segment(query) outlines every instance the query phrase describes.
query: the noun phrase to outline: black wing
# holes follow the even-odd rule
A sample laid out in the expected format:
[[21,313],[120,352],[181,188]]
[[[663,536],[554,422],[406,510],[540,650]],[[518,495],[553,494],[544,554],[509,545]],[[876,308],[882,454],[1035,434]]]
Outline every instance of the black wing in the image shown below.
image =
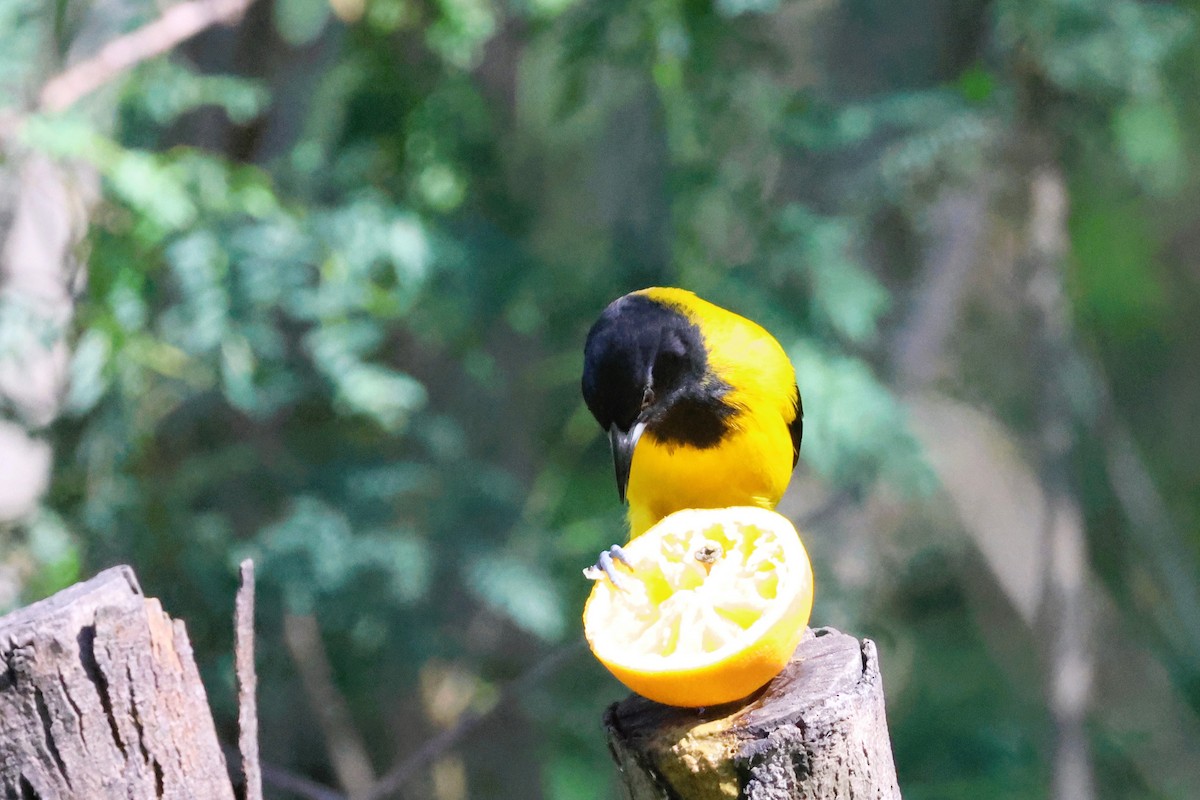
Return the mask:
[[793,447],[793,467],[795,467],[798,461],[799,454],[803,432],[803,409],[801,397],[797,386],[796,395],[796,401],[795,416],[789,423],[789,431],[791,436]]

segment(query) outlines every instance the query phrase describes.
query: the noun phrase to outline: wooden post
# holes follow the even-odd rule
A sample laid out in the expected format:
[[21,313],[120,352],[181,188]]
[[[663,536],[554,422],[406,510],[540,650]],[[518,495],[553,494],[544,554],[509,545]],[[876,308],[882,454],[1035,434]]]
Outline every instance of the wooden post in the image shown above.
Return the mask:
[[144,597],[131,569],[118,566],[30,606],[0,618],[0,794],[7,798],[51,800],[95,800],[108,797],[195,800],[234,800],[233,790],[183,623],[166,616],[157,600]]
[[884,698],[875,645],[827,628],[811,631],[798,647],[788,667],[759,692],[744,701],[706,709],[685,709],[661,705],[635,695],[610,707],[605,716],[609,744],[628,800],[714,800],[718,798],[836,800],[900,800],[884,709]]

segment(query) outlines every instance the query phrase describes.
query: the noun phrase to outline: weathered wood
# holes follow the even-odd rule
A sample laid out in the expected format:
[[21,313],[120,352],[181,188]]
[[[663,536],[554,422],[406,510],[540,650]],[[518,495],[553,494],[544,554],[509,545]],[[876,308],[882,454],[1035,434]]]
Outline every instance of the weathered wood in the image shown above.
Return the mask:
[[0,619],[0,787],[5,798],[52,800],[99,800],[105,798],[175,798],[193,800],[234,800],[234,795],[206,699],[183,623],[166,616],[157,600],[144,597],[130,568],[118,567]]
[[808,632],[786,669],[759,692],[744,701],[706,709],[685,709],[661,705],[635,695],[610,707],[605,717],[609,743],[628,800],[714,800],[718,798],[835,800],[900,800],[886,720],[881,678],[874,644],[827,628]]
[[257,676],[255,666],[255,633],[254,629],[255,603],[255,573],[253,559],[244,559],[239,566],[240,585],[235,598],[234,631],[235,639],[235,671],[238,687],[239,750],[244,791],[244,800],[263,800],[261,767],[259,759],[257,699]]

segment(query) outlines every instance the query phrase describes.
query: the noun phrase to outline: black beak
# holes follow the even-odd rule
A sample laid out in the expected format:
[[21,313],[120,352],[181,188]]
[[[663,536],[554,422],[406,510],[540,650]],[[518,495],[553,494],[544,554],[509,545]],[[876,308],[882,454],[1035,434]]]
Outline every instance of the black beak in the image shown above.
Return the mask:
[[645,428],[645,423],[637,422],[627,431],[621,431],[614,423],[609,429],[609,435],[615,468],[617,487],[620,500],[624,504],[626,497],[626,491],[629,480],[634,449]]

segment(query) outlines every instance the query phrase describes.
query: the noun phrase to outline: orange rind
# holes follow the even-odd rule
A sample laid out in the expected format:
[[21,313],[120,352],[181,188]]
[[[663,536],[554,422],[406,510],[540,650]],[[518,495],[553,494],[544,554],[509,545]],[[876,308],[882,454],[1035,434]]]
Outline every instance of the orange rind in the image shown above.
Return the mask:
[[687,509],[670,515],[622,548],[630,566],[618,565],[619,587],[606,578],[596,582],[583,613],[585,635],[594,655],[629,689],[663,704],[690,707],[711,706],[744,698],[768,682],[787,665],[806,628],[813,602],[813,576],[809,558],[792,523],[775,512],[755,507],[735,507],[718,509]]

